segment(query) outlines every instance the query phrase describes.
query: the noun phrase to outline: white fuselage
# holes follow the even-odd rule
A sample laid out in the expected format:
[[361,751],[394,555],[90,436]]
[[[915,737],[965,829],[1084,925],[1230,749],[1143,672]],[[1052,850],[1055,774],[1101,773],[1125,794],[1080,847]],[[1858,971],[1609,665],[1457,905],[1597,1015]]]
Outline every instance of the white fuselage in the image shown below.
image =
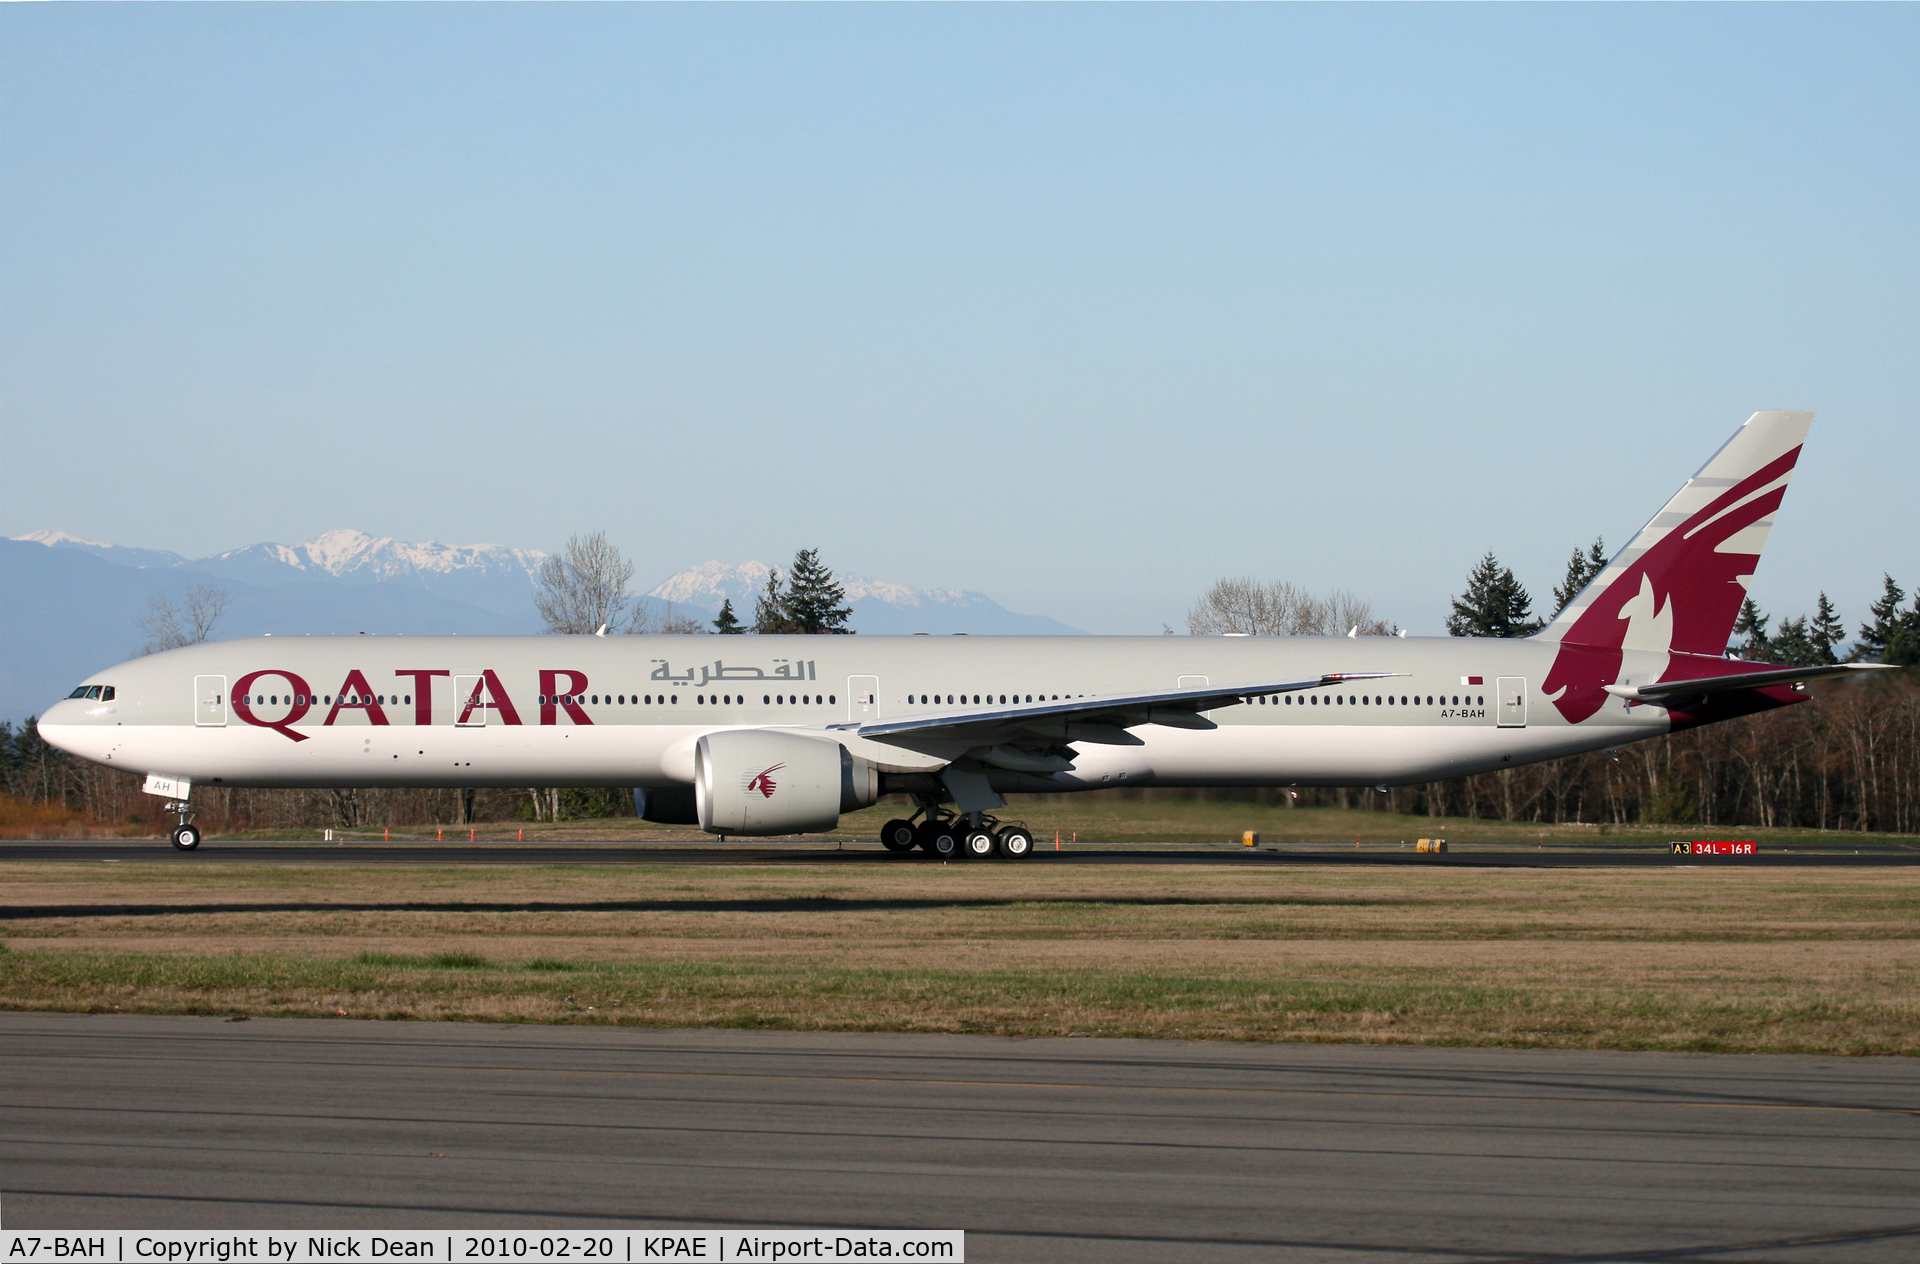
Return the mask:
[[[40,718],[40,732],[58,747],[108,766],[228,786],[679,786],[692,781],[694,746],[702,735],[732,728],[785,729],[823,735],[828,725],[1005,707],[1009,701],[1121,694],[1198,685],[1230,687],[1338,673],[1393,672],[1391,678],[1305,691],[1211,710],[1212,730],[1139,725],[1137,746],[1077,742],[1071,771],[997,776],[1004,790],[1074,790],[1119,786],[1306,786],[1410,784],[1476,773],[1622,744],[1669,731],[1666,711],[1616,701],[1571,724],[1538,691],[1558,648],[1550,643],[1446,638],[772,637],[547,637],[267,637],[201,645],[132,660],[88,679],[102,696],[59,701]],[[1627,654],[1620,680],[1655,680],[1667,656]]]

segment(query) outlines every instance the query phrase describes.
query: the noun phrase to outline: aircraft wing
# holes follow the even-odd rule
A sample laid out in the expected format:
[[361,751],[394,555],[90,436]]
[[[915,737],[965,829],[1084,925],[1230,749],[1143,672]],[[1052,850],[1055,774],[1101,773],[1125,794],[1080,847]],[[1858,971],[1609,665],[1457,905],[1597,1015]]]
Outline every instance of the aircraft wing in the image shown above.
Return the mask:
[[1351,682],[1395,677],[1406,673],[1331,673],[1305,680],[1235,684],[1138,693],[1085,696],[993,708],[932,712],[905,718],[828,725],[829,729],[918,748],[929,742],[944,746],[954,742],[968,748],[986,743],[1025,740],[1046,743],[1080,742],[1115,745],[1142,745],[1127,729],[1145,724],[1204,730],[1218,727],[1201,712],[1253,698],[1330,687]]
[[1857,672],[1893,669],[1894,665],[1849,663],[1832,665],[1783,667],[1702,678],[1665,681],[1641,686],[1609,685],[1604,687],[1607,693],[1632,701],[1658,705],[1676,698],[1690,698],[1716,693],[1744,690],[1850,675]]

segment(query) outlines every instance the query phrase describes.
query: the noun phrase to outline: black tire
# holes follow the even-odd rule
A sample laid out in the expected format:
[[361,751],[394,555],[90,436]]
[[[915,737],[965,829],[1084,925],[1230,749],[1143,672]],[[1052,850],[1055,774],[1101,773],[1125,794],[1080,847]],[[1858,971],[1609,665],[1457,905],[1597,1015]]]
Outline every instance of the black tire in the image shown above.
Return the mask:
[[960,857],[960,836],[950,823],[934,821],[924,823],[920,830],[920,846],[931,855],[944,860],[954,859]]
[[918,843],[918,833],[912,823],[903,819],[895,819],[887,822],[880,831],[880,841],[887,850],[894,852],[904,852],[912,850]]
[[970,859],[987,859],[995,855],[996,845],[993,834],[983,828],[966,831],[963,841],[963,853]]
[[1034,848],[1034,840],[1029,832],[1019,827],[1009,827],[1001,831],[997,839],[998,851],[1002,856],[1013,859],[1025,859],[1032,855]]
[[188,824],[177,826],[172,832],[171,837],[172,844],[177,850],[188,851],[196,849],[201,841],[201,834],[195,826]]

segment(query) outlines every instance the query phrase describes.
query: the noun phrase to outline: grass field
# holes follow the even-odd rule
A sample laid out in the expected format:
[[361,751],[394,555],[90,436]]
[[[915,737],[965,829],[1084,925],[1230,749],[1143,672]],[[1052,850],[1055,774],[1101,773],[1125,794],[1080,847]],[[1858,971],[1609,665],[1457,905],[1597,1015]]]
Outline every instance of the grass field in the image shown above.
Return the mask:
[[1920,1053],[1920,869],[1845,870],[1720,868],[1477,870],[1313,865],[1026,865],[914,862],[839,865],[334,867],[0,862],[0,1008],[931,1031],[1840,1053]]

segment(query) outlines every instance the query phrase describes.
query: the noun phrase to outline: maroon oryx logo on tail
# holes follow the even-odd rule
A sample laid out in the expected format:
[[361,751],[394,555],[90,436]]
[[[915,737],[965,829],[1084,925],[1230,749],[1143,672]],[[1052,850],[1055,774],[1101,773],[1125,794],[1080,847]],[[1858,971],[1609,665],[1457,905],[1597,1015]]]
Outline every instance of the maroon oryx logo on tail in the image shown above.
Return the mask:
[[748,779],[744,788],[749,792],[758,791],[764,798],[771,798],[777,789],[777,784],[771,775],[785,767],[784,763],[779,763],[762,771]]

